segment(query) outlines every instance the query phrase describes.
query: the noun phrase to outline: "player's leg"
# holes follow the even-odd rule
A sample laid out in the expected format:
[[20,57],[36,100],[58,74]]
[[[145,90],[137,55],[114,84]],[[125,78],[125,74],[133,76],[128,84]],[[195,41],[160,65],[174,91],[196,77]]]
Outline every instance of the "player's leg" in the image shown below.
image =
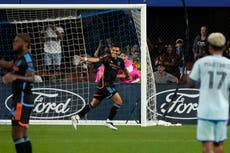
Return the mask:
[[215,123],[212,121],[202,120],[198,119],[197,130],[197,139],[202,142],[202,147],[203,153],[214,153],[214,148],[213,143],[215,140]]
[[57,53],[53,54],[53,62],[55,71],[56,71],[60,72],[61,60],[61,53]]
[[108,117],[109,120],[113,120],[113,119],[117,113],[121,106],[123,102],[119,93],[117,92],[111,97],[113,98],[111,98],[114,103],[111,109],[110,113]]
[[14,123],[12,123],[12,138],[14,142],[16,150],[17,153],[26,153],[25,142],[24,136],[25,130],[24,132],[25,128],[26,127],[17,126],[19,125],[14,125]]
[[202,149],[203,153],[214,153],[213,144],[213,142],[202,142]]
[[115,127],[112,121],[120,108],[123,102],[122,101],[120,94],[112,87],[106,87],[108,92],[110,93],[110,96],[107,97],[110,98],[111,96],[111,98],[114,103],[111,109],[108,117],[106,123],[108,127],[112,129],[117,130],[117,127]]
[[72,124],[75,129],[77,129],[77,126],[80,119],[81,118],[87,114],[90,110],[98,106],[99,103],[103,100],[105,96],[104,93],[104,89],[100,89],[100,90],[98,89],[96,93],[95,92],[94,97],[90,103],[85,105],[85,106],[78,114],[71,117]]
[[45,51],[44,56],[45,70],[47,72],[49,72],[51,70],[52,58],[51,56],[53,55],[49,53],[47,53]]
[[218,121],[216,122],[215,131],[215,142],[217,143],[214,143],[214,152],[217,153],[224,153],[224,141],[227,137],[227,121]]
[[99,99],[93,98],[91,102],[89,104],[85,105],[86,106],[82,109],[83,110],[78,113],[78,114],[81,119],[84,115],[85,117],[85,113],[86,114],[92,109],[96,107],[97,107],[97,106],[101,101]]
[[28,107],[24,106],[19,102],[20,103],[17,103],[15,116],[12,117],[12,137],[14,141],[17,153],[32,153],[32,146],[30,141],[27,135],[27,129],[29,121],[29,119],[32,109],[32,107]]
[[224,153],[224,142],[217,142],[219,143],[214,143],[214,153]]

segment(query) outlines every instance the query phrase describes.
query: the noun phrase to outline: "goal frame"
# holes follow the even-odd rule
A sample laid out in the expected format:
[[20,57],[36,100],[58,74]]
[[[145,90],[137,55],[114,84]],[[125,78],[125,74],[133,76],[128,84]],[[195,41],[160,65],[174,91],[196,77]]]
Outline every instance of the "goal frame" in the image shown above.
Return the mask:
[[[147,63],[146,61],[148,48],[147,47],[147,40],[146,42],[147,35],[146,16],[147,16],[146,12],[147,8],[146,4],[0,4],[0,9],[87,9],[85,10],[90,9],[90,10],[97,9],[111,9],[116,10],[121,9],[125,9],[129,10],[134,9],[140,9],[141,11],[141,34],[140,38],[141,38],[140,42],[141,54],[141,126],[146,126],[148,125],[147,116],[146,111],[147,113]],[[70,124],[70,121],[63,120],[57,121],[59,120],[31,120],[32,125],[33,124],[58,124],[56,125],[63,124]],[[104,122],[100,121],[94,122],[96,121],[86,121],[81,124],[83,124],[87,125],[92,123],[93,125],[98,124],[103,124]],[[0,120],[0,123],[7,124],[11,123],[10,122],[9,120]],[[125,125],[125,121],[115,121],[116,124]],[[129,121],[128,125],[137,125],[135,121]]]

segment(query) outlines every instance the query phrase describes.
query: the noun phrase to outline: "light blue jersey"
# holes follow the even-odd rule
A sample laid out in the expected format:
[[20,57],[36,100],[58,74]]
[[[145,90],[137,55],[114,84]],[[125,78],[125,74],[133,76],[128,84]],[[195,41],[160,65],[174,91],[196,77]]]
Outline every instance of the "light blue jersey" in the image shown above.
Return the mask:
[[218,55],[212,55],[202,58],[195,62],[191,73],[189,77],[189,79],[193,81],[200,82],[200,91],[199,104],[197,112],[198,113],[197,115],[198,119],[211,120],[219,121],[223,120],[228,120],[229,110],[229,105],[230,77],[230,60],[222,56]]

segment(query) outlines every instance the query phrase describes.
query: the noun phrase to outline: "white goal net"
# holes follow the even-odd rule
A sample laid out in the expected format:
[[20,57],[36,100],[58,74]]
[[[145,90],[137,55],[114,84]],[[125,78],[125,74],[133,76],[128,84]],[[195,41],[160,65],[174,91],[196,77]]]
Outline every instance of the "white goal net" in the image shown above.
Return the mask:
[[[0,5],[0,23],[1,31],[0,38],[1,44],[0,48],[1,58],[7,60],[16,59],[12,51],[12,42],[16,33],[29,33],[31,40],[31,47],[30,51],[34,59],[36,68],[36,78],[37,82],[34,85],[33,92],[36,97],[35,104],[31,117],[32,123],[36,123],[41,124],[45,123],[64,124],[69,124],[71,116],[77,114],[91,99],[95,90],[95,79],[99,64],[81,63],[76,65],[75,55],[94,57],[92,56],[100,56],[94,54],[97,49],[102,52],[108,52],[111,44],[115,43],[121,46],[122,50],[135,65],[141,74],[141,78],[134,83],[125,83],[120,80],[115,81],[116,88],[121,95],[124,103],[119,112],[115,118],[117,124],[140,124],[144,126],[153,124],[156,119],[156,100],[153,95],[155,95],[155,83],[146,41],[146,5],[44,5],[27,5],[23,6],[15,5]],[[85,118],[85,123],[90,124],[102,124],[108,115],[111,105],[111,100],[104,100],[102,104],[88,114]],[[1,111],[0,120],[8,123],[11,98],[10,85],[6,85],[0,82]],[[5,69],[0,71],[4,75]]]

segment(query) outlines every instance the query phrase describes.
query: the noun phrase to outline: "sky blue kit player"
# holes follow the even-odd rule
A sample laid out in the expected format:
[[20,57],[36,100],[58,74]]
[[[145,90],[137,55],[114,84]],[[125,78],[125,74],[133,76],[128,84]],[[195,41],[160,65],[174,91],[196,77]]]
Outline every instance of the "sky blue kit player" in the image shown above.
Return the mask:
[[197,112],[198,125],[197,126],[197,139],[202,142],[203,146],[203,153],[223,153],[223,143],[227,136],[227,123],[229,116],[229,101],[230,79],[230,60],[222,56],[225,48],[226,38],[220,33],[211,33],[208,38],[209,47],[209,51],[211,55],[204,57],[196,61],[190,74],[188,84],[190,87],[194,87],[198,81],[200,85],[200,91],[199,104]]

